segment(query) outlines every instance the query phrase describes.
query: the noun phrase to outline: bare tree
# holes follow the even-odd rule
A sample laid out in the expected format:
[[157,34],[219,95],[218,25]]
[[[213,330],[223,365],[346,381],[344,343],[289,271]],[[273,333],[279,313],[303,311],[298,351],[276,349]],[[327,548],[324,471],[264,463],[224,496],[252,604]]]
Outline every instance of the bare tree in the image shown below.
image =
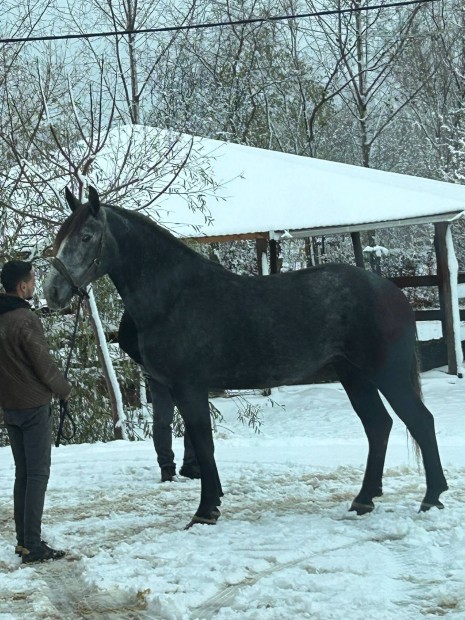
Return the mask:
[[353,12],[343,13],[333,16],[319,18],[319,25],[325,38],[325,48],[332,57],[338,72],[338,80],[343,87],[339,93],[340,99],[351,116],[357,131],[357,142],[359,150],[359,163],[366,167],[370,166],[374,146],[388,127],[423,87],[429,76],[423,76],[414,92],[406,93],[401,89],[395,75],[399,65],[407,63],[405,48],[422,7],[418,5],[410,9],[383,9],[362,11],[367,4],[362,0],[337,0],[333,6],[338,9],[353,9]]
[[414,123],[424,142],[424,149],[419,154],[421,160],[426,159],[426,166],[430,176],[463,183],[465,175],[464,157],[465,109],[465,12],[463,4],[454,0],[447,3],[431,4],[421,26],[409,44],[409,52],[414,70],[409,74],[401,72],[399,77],[406,91],[416,91],[420,75],[429,74],[429,81],[413,100],[409,108],[410,118]]
[[[160,126],[173,126],[181,130],[214,138],[289,152],[314,154],[315,130],[327,113],[333,93],[328,93],[326,82],[313,69],[309,55],[304,48],[307,44],[295,22],[266,22],[260,23],[238,24],[185,33],[179,37],[164,59],[152,89],[153,107],[150,123]],[[197,4],[196,18],[209,22],[246,20],[295,10],[287,0],[277,4],[264,0],[244,0],[233,4],[227,0],[223,2]]]
[[100,40],[85,39],[79,45],[84,65],[88,68],[90,76],[96,76],[95,67],[100,66],[105,59],[104,83],[110,96],[114,96],[116,117],[126,123],[137,124],[144,123],[146,118],[144,101],[153,87],[153,81],[159,64],[175,43],[179,35],[176,31],[156,34],[145,33],[137,35],[136,31],[155,26],[172,25],[184,26],[192,20],[195,9],[195,0],[186,3],[178,7],[172,3],[162,0],[152,0],[142,3],[135,0],[94,0],[90,2],[78,0],[69,0],[68,19],[74,31],[83,32],[84,28],[82,21],[73,17],[84,12],[92,18],[86,22],[85,28],[89,29],[89,21],[96,28],[102,30],[128,33]]
[[[104,63],[100,67],[100,85],[95,89],[95,79],[90,82],[86,97],[77,97],[72,82],[66,79],[65,63],[55,63],[45,54],[40,63],[30,65],[29,80],[7,85],[3,111],[3,126],[0,132],[0,140],[8,154],[11,166],[1,172],[0,203],[2,210],[2,235],[7,242],[3,244],[7,253],[26,251],[35,255],[45,255],[58,225],[63,221],[62,189],[68,184],[84,200],[87,183],[97,185],[106,203],[117,204],[122,202],[125,206],[147,212],[154,216],[159,208],[157,200],[169,189],[185,199],[187,208],[202,208],[205,194],[214,190],[214,184],[208,174],[209,163],[208,154],[198,154],[191,141],[169,132],[146,131],[141,127],[129,125],[123,127],[114,125],[116,100],[109,100],[104,84]],[[101,352],[105,344],[99,337],[98,324],[100,320],[97,311],[89,309],[89,316],[98,344],[97,351],[103,370],[113,412],[113,421],[116,437],[122,437],[120,398],[117,393],[118,387],[111,379],[112,374],[106,364],[108,357]],[[28,91],[21,90],[23,83]]]

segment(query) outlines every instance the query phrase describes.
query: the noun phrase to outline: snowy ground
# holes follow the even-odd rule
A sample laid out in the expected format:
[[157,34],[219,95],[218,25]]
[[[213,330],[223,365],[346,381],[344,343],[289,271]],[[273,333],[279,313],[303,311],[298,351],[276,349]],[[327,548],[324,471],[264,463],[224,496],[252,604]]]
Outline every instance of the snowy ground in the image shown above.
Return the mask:
[[[442,496],[446,510],[417,513],[426,485],[408,445],[404,428],[396,418],[388,453],[383,496],[377,500],[374,513],[359,518],[347,510],[361,483],[367,450],[363,429],[338,383],[276,390],[272,397],[286,408],[271,405],[264,397],[252,397],[265,405],[261,434],[239,424],[232,399],[215,399],[215,405],[225,414],[225,422],[216,434],[216,455],[225,493],[221,518],[216,526],[196,526],[187,532],[183,528],[198,505],[199,482],[189,480],[160,484],[152,443],[120,443],[55,447],[44,521],[44,537],[49,543],[68,549],[77,559],[22,568],[13,551],[14,539],[11,492],[14,468],[9,447],[0,449],[0,619],[151,619],[283,620],[308,618],[314,620],[413,620],[445,616],[465,620],[465,381],[446,375],[443,368],[423,374],[424,397],[435,416],[439,446],[451,490]],[[181,456],[181,440],[175,440],[176,455]]]

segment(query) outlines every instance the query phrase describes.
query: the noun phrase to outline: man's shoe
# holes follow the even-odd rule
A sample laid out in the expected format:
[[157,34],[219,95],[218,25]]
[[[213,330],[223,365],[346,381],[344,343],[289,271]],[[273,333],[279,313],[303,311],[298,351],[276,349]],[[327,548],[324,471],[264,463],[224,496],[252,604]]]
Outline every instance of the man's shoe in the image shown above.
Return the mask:
[[26,564],[42,562],[49,560],[57,560],[63,558],[65,555],[65,551],[60,550],[56,550],[50,547],[44,542],[42,541],[39,547],[35,549],[30,550],[24,547],[22,553],[22,563]]
[[198,465],[184,465],[180,468],[179,473],[181,476],[193,479],[201,479],[200,468]]
[[176,472],[175,468],[169,467],[165,467],[161,469],[161,482],[169,482],[174,481],[176,476]]
[[15,554],[21,556],[24,548],[24,546],[20,544],[17,544],[15,547]]

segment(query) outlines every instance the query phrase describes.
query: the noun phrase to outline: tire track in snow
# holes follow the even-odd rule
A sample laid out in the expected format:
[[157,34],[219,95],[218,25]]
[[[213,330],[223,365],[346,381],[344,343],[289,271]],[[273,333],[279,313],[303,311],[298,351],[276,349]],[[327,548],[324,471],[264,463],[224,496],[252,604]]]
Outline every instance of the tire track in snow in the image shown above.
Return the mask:
[[[255,510],[260,514],[271,511],[278,516],[289,512],[289,507],[292,506],[292,512],[309,515],[326,513],[332,523],[352,521],[356,524],[360,520],[351,514],[336,514],[339,506],[353,497],[353,490],[341,489],[340,484],[342,474],[351,473],[351,484],[357,480],[359,473],[357,468],[342,467],[337,470],[317,475],[313,473],[303,475],[298,480],[303,490],[308,486],[316,495],[311,499],[303,493],[296,492],[296,479],[291,486],[286,475],[273,475],[273,483],[289,490],[289,495],[283,494],[280,502],[263,496],[260,481],[254,478],[255,484],[253,490],[256,496],[253,500]],[[306,555],[298,559],[288,562],[274,565],[261,572],[254,573],[235,584],[228,585],[200,604],[191,608],[194,617],[203,620],[211,620],[223,608],[233,607],[235,598],[241,590],[252,587],[262,579],[303,563],[307,572],[324,573],[326,569],[312,567],[310,557]],[[393,555],[394,566],[399,566],[398,575],[405,571],[401,568],[409,558],[409,551],[395,548],[404,540],[406,535],[400,534],[399,541],[387,534],[385,538],[377,532],[371,531],[346,543],[325,549],[320,549],[318,553],[327,556],[342,550],[369,543],[388,544]],[[242,518],[251,519],[250,508],[241,504],[225,509],[224,514],[232,519]],[[425,584],[417,586],[399,576],[399,581],[404,582],[409,591],[408,602],[413,603],[416,597],[421,599],[420,591]],[[395,492],[385,501],[395,507],[406,492],[405,488],[398,492],[398,498]],[[417,493],[417,486],[413,484],[413,490]],[[393,472],[393,477],[398,478],[397,472]]]
[[239,583],[229,585],[222,590],[191,610],[196,613],[195,617],[204,620],[211,620],[218,611],[225,606],[230,607],[239,591],[244,588],[253,586],[260,580],[272,574],[296,565],[306,560],[308,558],[298,558],[300,559],[273,566],[266,570],[244,579]]
[[397,578],[408,587],[408,592],[406,597],[395,602],[401,609],[411,605],[417,606],[421,614],[427,616],[440,617],[450,613],[460,614],[460,618],[465,617],[461,600],[449,596],[446,600],[441,594],[441,590],[447,577],[433,578],[429,569],[429,564],[424,563],[423,559],[416,554],[417,549],[407,548],[398,548],[398,541],[385,540],[384,543],[398,563],[401,569]]
[[[194,617],[200,620],[210,620],[224,607],[230,607],[239,591],[245,588],[253,586],[262,579],[283,570],[309,562],[309,558],[306,554],[305,556],[291,561],[275,565],[263,571],[258,572],[242,580],[238,583],[229,585],[199,605],[190,609],[196,614]],[[324,550],[325,554],[351,548],[354,544],[354,539],[348,543]],[[372,537],[359,539],[357,543],[373,542]],[[314,568],[313,572],[322,573],[326,571]],[[307,564],[306,569],[309,573],[310,568]]]

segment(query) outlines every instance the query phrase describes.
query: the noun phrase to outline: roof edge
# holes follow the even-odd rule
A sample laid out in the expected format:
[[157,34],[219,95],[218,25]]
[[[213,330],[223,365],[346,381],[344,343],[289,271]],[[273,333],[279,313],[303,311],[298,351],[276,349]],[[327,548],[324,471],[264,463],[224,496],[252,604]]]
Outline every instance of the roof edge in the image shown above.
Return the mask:
[[378,221],[355,224],[316,227],[301,229],[277,229],[273,231],[261,231],[242,233],[218,235],[210,236],[201,234],[183,237],[184,241],[194,241],[202,243],[210,243],[240,240],[267,239],[273,238],[278,239],[284,235],[288,237],[297,238],[325,235],[331,235],[366,231],[367,230],[398,227],[422,224],[431,224],[443,222],[453,222],[465,216],[465,210],[427,216],[412,217],[403,219]]

